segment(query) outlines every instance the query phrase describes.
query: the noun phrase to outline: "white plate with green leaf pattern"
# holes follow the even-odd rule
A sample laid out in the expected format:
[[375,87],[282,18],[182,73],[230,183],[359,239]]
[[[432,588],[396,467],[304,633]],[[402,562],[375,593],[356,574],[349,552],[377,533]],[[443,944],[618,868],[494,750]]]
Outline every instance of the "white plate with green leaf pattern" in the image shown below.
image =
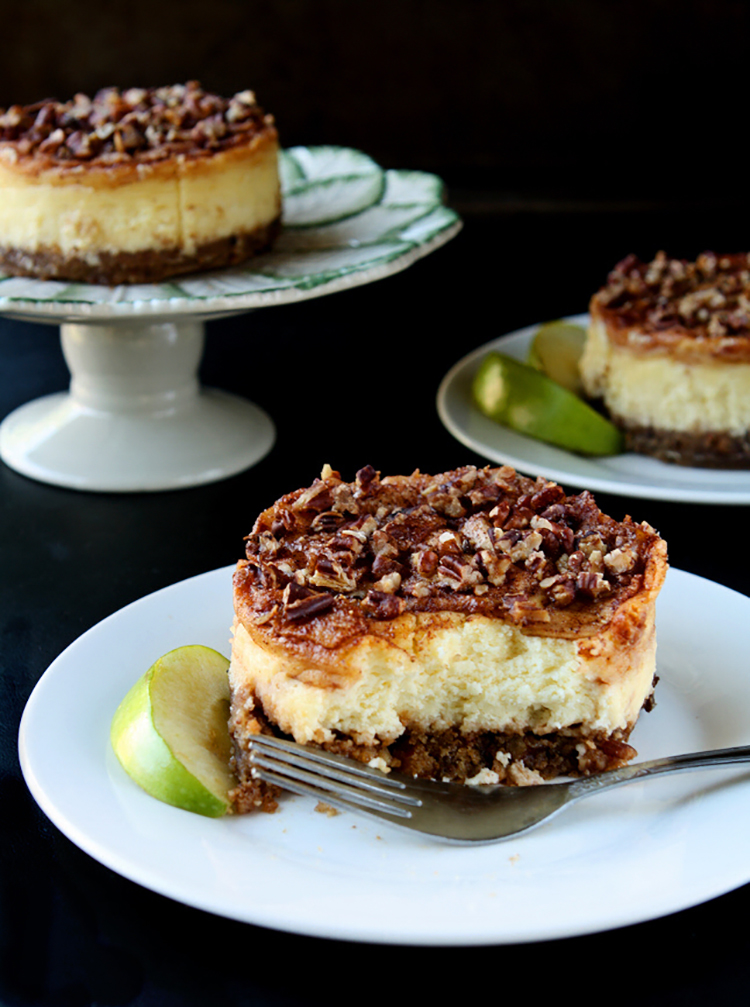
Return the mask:
[[294,147],[283,151],[279,162],[284,206],[282,232],[272,251],[238,267],[192,275],[157,284],[107,286],[0,276],[0,312],[18,317],[54,321],[109,320],[120,317],[146,316],[215,315],[309,298],[377,280],[405,268],[452,238],[462,226],[457,214],[444,204],[443,182],[435,175],[418,171],[383,169],[363,152],[335,146]]

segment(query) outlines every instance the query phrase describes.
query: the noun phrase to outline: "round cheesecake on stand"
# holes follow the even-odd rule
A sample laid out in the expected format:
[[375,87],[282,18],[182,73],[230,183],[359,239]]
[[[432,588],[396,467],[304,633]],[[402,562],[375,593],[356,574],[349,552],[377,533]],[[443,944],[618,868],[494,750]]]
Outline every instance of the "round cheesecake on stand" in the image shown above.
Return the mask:
[[65,103],[49,100],[26,106],[15,105],[0,114],[0,269],[12,275],[110,285],[159,282],[175,275],[236,265],[269,248],[280,227],[281,201],[278,167],[278,136],[272,117],[264,113],[249,90],[227,99],[207,92],[196,82],[157,88],[103,89],[91,98],[81,93]]

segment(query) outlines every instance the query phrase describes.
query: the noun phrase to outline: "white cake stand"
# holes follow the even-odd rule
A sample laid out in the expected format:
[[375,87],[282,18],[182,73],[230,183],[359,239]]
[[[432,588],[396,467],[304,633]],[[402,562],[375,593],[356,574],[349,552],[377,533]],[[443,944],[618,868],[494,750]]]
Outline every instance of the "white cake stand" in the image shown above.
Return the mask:
[[276,438],[273,422],[264,411],[244,398],[201,386],[198,377],[207,320],[324,295],[384,278],[405,268],[454,237],[462,223],[442,202],[442,184],[436,176],[410,171],[384,171],[365,155],[345,148],[293,148],[283,153],[284,229],[273,251],[246,266],[155,285],[106,287],[14,278],[0,279],[0,312],[12,318],[59,325],[63,352],[72,377],[69,390],[32,401],[13,411],[0,425],[0,456],[7,465],[32,479],[80,490],[126,492],[167,490],[213,482],[251,467],[269,452]]

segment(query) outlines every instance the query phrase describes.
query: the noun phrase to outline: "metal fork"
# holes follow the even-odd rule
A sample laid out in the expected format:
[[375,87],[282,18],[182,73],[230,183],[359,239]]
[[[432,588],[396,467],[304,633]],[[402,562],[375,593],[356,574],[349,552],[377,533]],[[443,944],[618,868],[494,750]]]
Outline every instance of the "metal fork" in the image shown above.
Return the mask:
[[478,844],[494,842],[524,833],[580,799],[633,781],[667,773],[727,766],[750,761],[750,745],[674,756],[635,764],[572,781],[535,786],[513,787],[498,785],[476,786],[438,782],[409,777],[393,772],[386,774],[345,757],[330,754],[316,748],[264,735],[256,735],[251,744],[250,758],[256,777],[291,791],[319,799],[335,807],[458,844]]

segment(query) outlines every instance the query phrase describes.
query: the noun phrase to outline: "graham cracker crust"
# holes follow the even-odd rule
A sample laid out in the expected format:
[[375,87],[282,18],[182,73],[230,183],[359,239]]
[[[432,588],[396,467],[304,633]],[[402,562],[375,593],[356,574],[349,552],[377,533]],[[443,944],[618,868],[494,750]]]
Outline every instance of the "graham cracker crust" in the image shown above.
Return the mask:
[[686,466],[720,469],[750,469],[750,432],[739,436],[720,431],[712,431],[695,434],[687,432],[663,430],[647,427],[628,425],[615,417],[614,420],[624,432],[626,450],[651,456],[665,462]]
[[[464,734],[456,727],[436,732],[409,729],[392,745],[362,745],[343,735],[319,746],[323,750],[355,759],[367,765],[377,759],[381,765],[405,775],[465,784],[484,770],[496,774],[495,782],[510,786],[535,784],[561,776],[585,776],[620,767],[633,759],[638,753],[628,742],[630,729],[617,730],[611,734],[587,732],[575,726],[542,736],[527,732],[523,734],[483,731]],[[244,718],[243,731],[229,729],[233,739],[232,768],[239,784],[230,795],[237,813],[256,811],[275,812],[281,789],[254,777],[249,759],[249,746],[253,735],[247,731],[248,721]],[[269,734],[293,740],[274,727],[257,707],[252,716],[255,733]],[[647,710],[653,706],[653,699],[646,703]]]
[[11,275],[115,286],[122,284],[157,283],[175,276],[224,268],[242,263],[254,256],[269,250],[280,230],[280,218],[251,232],[233,235],[204,244],[189,255],[179,248],[147,250],[121,253],[99,252],[95,263],[83,257],[68,256],[53,248],[43,248],[32,252],[0,246],[0,267]]

